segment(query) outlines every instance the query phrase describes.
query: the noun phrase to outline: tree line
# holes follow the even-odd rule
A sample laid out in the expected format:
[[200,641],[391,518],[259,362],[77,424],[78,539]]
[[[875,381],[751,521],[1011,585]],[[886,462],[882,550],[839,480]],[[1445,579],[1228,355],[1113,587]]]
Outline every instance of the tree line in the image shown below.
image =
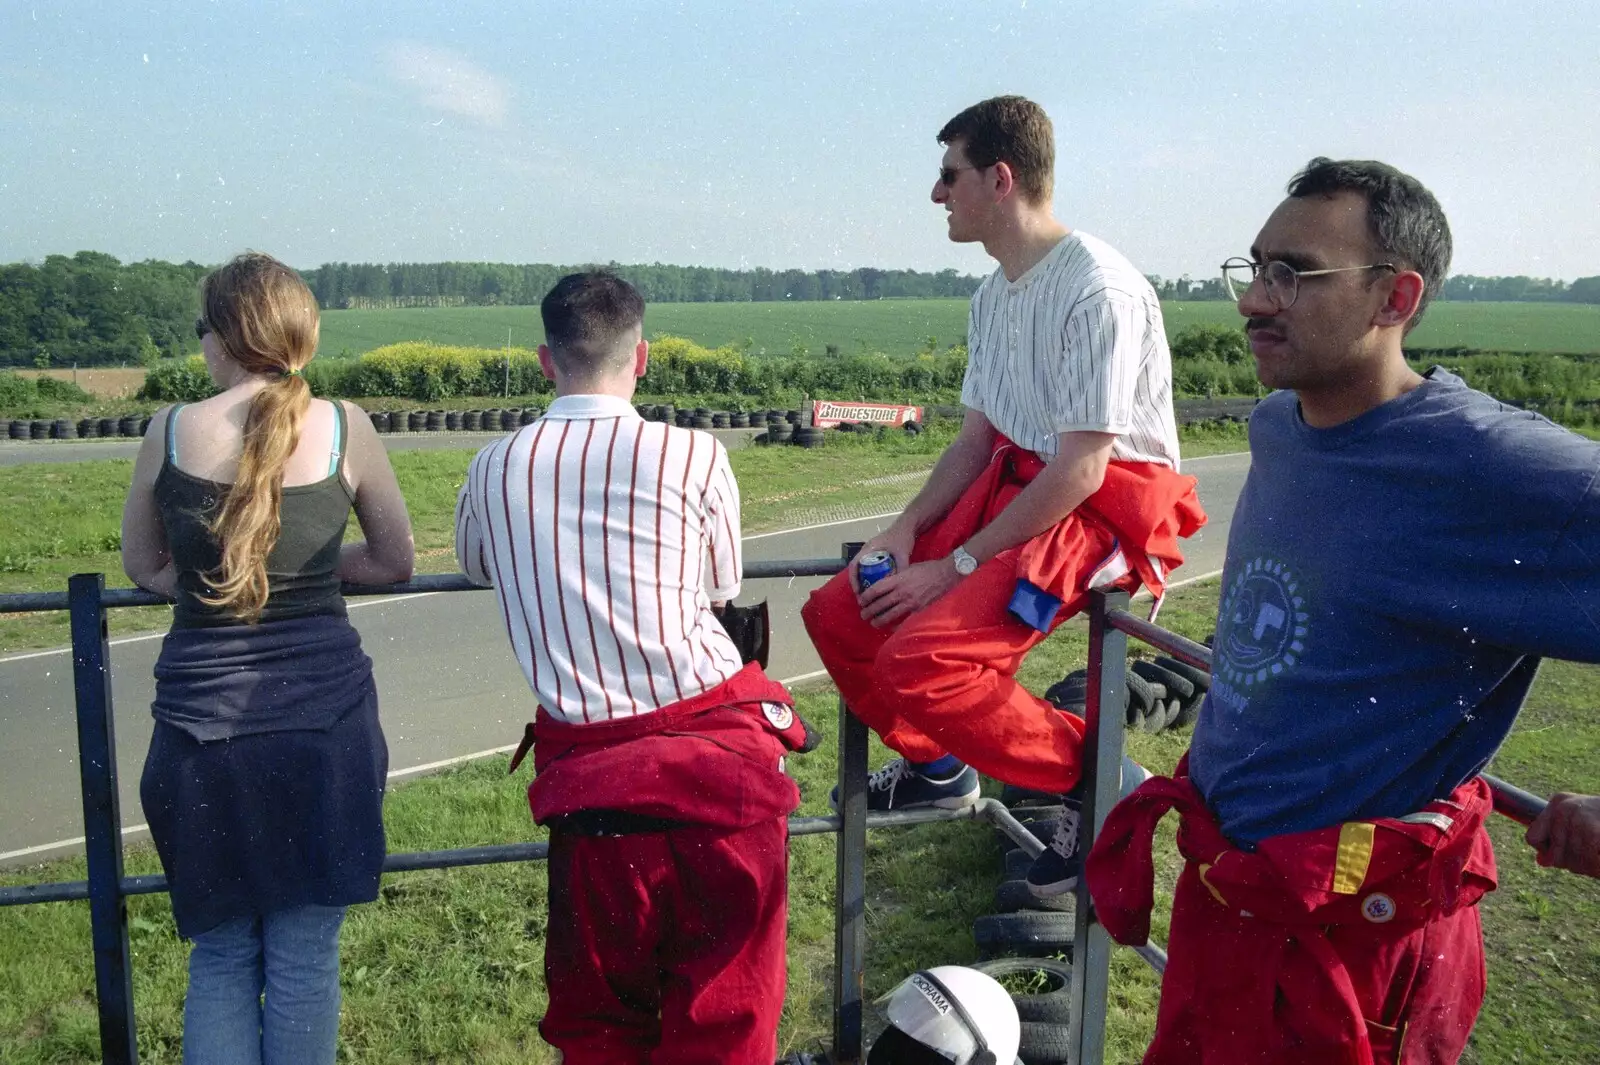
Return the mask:
[[[51,255],[41,263],[0,264],[0,365],[40,366],[143,364],[197,350],[193,332],[197,283],[210,267],[190,261],[179,264],[153,260],[125,264],[104,253],[85,251],[72,256]],[[969,297],[982,279],[947,269],[936,273],[863,267],[853,270],[733,270],[693,266],[609,264],[611,268],[637,286],[648,302],[757,302]],[[562,265],[449,262],[404,264],[331,263],[303,272],[323,308],[537,304],[560,276],[580,267]],[[1566,282],[1535,278],[1457,276],[1447,280],[1441,299],[1600,303],[1600,275]],[[1149,278],[1164,300],[1226,299],[1221,280]]]
[[[708,267],[612,263],[604,265],[637,287],[647,302],[757,302],[970,297],[982,279],[947,269],[936,273],[863,267],[852,270],[736,270]],[[561,276],[596,265],[515,264],[464,262],[375,264],[338,262],[301,272],[324,308],[356,308],[458,305],[532,305],[538,303]]]

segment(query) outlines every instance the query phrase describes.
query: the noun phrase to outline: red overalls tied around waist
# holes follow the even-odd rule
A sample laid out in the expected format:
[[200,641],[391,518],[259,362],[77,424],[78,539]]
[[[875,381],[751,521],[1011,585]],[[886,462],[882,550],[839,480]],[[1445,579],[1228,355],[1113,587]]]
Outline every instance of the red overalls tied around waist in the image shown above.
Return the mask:
[[1488,784],[1476,777],[1445,798],[1407,817],[1360,821],[1264,840],[1251,852],[1230,843],[1187,776],[1185,760],[1173,778],[1154,777],[1112,809],[1086,862],[1086,875],[1099,919],[1116,942],[1138,945],[1147,941],[1153,896],[1152,840],[1156,824],[1169,809],[1181,814],[1177,845],[1187,861],[1176,889],[1156,1032],[1145,1065],[1441,1065],[1457,1062],[1483,999],[1485,970],[1477,901],[1497,883],[1494,857],[1484,824],[1492,807]]
[[[528,792],[534,820],[552,825],[549,861],[549,913],[545,957],[549,1007],[539,1032],[572,1065],[739,1065],[776,1059],[778,1022],[786,985],[787,815],[799,805],[798,788],[780,769],[785,752],[799,749],[805,737],[788,692],[751,663],[726,683],[695,698],[633,718],[573,726],[543,712],[523,743],[533,742],[537,775]],[[658,829],[606,835],[567,830],[562,819],[596,809],[669,822]]]
[[[1111,462],[1100,489],[1055,526],[983,563],[944,595],[888,631],[865,622],[848,572],[839,574],[810,596],[801,616],[823,662],[850,708],[895,750],[915,762],[929,762],[948,752],[995,779],[1045,791],[1066,792],[1080,775],[1083,723],[1026,691],[1014,678],[1026,654],[1062,621],[1085,608],[1091,590],[1145,586],[1159,597],[1171,570],[1183,561],[1177,542],[1205,524],[1194,480],[1157,463]],[[988,466],[940,521],[915,539],[912,563],[945,558],[1003,511],[1046,465],[1043,459],[1001,437]]]

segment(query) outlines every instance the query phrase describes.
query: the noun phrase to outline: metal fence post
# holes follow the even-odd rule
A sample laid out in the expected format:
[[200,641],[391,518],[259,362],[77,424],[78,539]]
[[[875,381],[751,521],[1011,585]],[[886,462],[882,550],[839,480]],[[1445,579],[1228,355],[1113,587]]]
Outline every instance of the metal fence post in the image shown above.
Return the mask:
[[[863,1058],[863,985],[865,962],[865,866],[867,816],[866,793],[868,754],[867,726],[852,714],[841,697],[839,704],[838,807],[840,827],[836,843],[835,981],[834,1000],[833,1060],[841,1065],[852,1065]],[[861,549],[861,542],[842,544],[843,557],[847,562]]]
[[[1126,609],[1130,598],[1123,592],[1091,594],[1084,774],[1079,846],[1086,856],[1106,817],[1119,798],[1125,727],[1124,704],[1127,636],[1107,623],[1109,609]],[[1080,876],[1076,890],[1076,914],[1069,1036],[1072,1065],[1101,1065],[1104,1054],[1111,940],[1094,915],[1085,877]]]
[[73,575],[69,580],[69,601],[81,783],[85,828],[88,884],[102,1054],[106,1065],[133,1065],[138,1061],[131,979],[131,963],[126,898],[122,891],[123,859],[106,612],[102,599],[104,575],[98,573]]

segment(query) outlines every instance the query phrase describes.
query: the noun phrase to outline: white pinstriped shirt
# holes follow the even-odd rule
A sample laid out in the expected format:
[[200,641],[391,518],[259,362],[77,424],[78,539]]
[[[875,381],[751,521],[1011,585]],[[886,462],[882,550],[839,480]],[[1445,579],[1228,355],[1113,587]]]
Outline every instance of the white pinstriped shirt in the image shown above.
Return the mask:
[[1179,455],[1172,401],[1171,361],[1158,297],[1144,276],[1116,250],[1090,234],[1074,231],[1016,281],[1008,281],[1000,268],[984,281],[972,298],[968,327],[969,360],[961,397],[963,405],[981,411],[998,430],[1019,445],[1050,459],[1057,453],[1059,432],[1094,431],[1116,434],[1111,457],[1116,460],[1160,462],[1177,470]]
[[739,653],[710,610],[710,602],[737,596],[742,570],[739,494],[722,445],[708,433],[645,422],[625,400],[612,396],[578,395],[557,398],[540,420],[481,450],[469,467],[456,512],[456,550],[468,578],[496,589],[516,658],[545,711],[570,723],[596,722],[651,712],[719,685],[743,668]]

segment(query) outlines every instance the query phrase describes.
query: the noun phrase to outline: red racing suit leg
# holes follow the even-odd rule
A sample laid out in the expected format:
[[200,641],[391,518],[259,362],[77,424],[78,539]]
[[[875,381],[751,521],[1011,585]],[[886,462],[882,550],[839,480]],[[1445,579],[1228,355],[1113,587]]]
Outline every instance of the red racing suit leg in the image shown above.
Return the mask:
[[551,834],[548,925],[545,964],[549,1006],[539,1032],[572,1065],[744,1065],[776,1059],[778,1025],[786,984],[785,930],[786,926],[787,826],[781,817],[739,830],[695,825],[617,836],[592,836],[554,830]]

